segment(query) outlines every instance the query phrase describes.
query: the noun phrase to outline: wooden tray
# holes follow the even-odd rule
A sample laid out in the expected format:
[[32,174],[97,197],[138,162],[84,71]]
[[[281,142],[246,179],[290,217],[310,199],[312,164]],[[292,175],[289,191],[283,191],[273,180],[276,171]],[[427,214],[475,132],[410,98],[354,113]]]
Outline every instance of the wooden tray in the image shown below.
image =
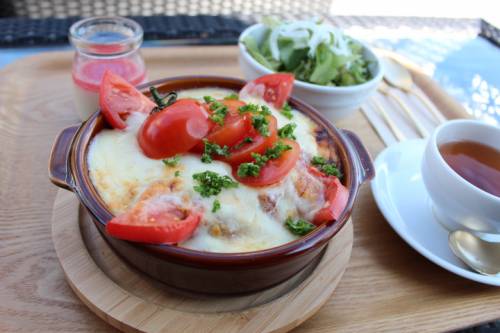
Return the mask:
[[[47,180],[47,159],[54,138],[63,127],[79,122],[72,104],[71,72],[72,52],[53,52],[26,58],[10,65],[0,72],[0,222],[0,278],[1,284],[0,331],[78,331],[107,332],[115,329],[89,311],[77,298],[66,283],[52,243],[50,226],[51,212],[57,189]],[[500,318],[500,289],[478,284],[454,275],[431,263],[409,247],[387,224],[373,201],[368,185],[362,188],[353,213],[354,243],[352,255],[347,269],[332,298],[311,318],[297,328],[293,332],[325,332],[393,331],[418,332],[450,330]],[[237,62],[237,48],[233,46],[221,47],[193,47],[145,49],[143,53],[149,70],[150,79],[185,74],[216,74],[242,77]],[[413,72],[417,83],[448,118],[465,117],[464,111],[432,81],[420,73]],[[374,157],[385,147],[362,114],[357,112],[352,116],[336,125],[356,131]]]
[[297,326],[311,316],[327,301],[342,277],[350,257],[353,241],[352,221],[348,223],[335,237],[335,242],[329,245],[319,263],[309,267],[288,281],[267,290],[243,296],[222,297],[187,293],[172,289],[132,268],[116,255],[101,235],[84,209],[79,206],[79,202],[75,195],[67,191],[60,190],[55,199],[52,221],[52,234],[56,252],[69,284],[81,300],[96,314],[111,325],[128,332],[201,332],[213,330],[220,332],[285,332]]

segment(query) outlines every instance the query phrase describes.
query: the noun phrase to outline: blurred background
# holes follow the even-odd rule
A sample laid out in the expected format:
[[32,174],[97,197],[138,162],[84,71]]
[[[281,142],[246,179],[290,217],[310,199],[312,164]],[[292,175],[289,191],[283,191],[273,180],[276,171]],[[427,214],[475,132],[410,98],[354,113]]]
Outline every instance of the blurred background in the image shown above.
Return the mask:
[[145,46],[179,44],[235,44],[240,31],[249,24],[267,15],[275,15],[286,19],[318,17],[346,30],[348,34],[365,41],[374,46],[396,51],[417,64],[429,75],[435,79],[472,114],[493,123],[500,124],[500,53],[498,49],[500,42],[500,13],[497,2],[493,0],[459,1],[445,0],[425,0],[415,1],[383,0],[372,1],[364,0],[200,0],[69,0],[0,0],[0,67],[19,57],[19,50],[11,50],[31,44],[32,49],[20,51],[26,54],[55,45],[67,44],[66,35],[68,26],[82,16],[109,15],[131,16],[140,22],[145,31]]

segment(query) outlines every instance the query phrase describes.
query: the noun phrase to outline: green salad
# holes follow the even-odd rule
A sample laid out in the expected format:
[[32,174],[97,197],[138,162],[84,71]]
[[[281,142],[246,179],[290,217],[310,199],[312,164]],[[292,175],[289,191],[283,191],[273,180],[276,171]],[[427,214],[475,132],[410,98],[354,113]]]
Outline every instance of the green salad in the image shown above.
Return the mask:
[[294,73],[296,79],[316,84],[330,86],[349,86],[363,83],[372,78],[368,68],[369,62],[363,56],[362,45],[345,35],[339,30],[322,22],[307,21],[283,22],[273,18],[265,18],[262,23],[268,28],[260,42],[248,35],[242,41],[253,58],[264,66],[274,71]]

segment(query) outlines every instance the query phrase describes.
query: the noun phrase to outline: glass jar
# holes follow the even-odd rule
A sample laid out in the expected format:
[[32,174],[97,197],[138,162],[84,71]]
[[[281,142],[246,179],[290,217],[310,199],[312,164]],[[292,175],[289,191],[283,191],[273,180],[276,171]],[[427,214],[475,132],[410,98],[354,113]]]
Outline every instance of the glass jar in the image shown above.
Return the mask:
[[74,96],[75,106],[81,119],[85,120],[99,108],[98,97],[99,87],[104,73],[107,69],[121,76],[135,86],[146,81],[145,65],[139,51],[143,38],[143,31],[140,25],[134,21],[123,17],[95,17],[78,21],[71,26],[69,34],[69,40],[76,49],[72,69],[72,74],[74,86]]

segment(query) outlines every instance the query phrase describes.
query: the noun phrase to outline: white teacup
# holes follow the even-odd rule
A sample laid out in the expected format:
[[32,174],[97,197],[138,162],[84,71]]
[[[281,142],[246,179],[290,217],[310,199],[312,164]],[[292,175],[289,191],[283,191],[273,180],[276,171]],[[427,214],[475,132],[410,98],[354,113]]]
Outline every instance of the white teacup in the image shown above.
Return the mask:
[[475,186],[463,178],[449,166],[440,153],[438,147],[445,143],[460,141],[472,141],[484,144],[500,150],[500,128],[477,120],[453,120],[443,124],[434,131],[427,144],[422,163],[422,177],[432,202],[434,214],[441,224],[451,231],[460,229],[491,234],[500,234],[500,197],[491,194]]

